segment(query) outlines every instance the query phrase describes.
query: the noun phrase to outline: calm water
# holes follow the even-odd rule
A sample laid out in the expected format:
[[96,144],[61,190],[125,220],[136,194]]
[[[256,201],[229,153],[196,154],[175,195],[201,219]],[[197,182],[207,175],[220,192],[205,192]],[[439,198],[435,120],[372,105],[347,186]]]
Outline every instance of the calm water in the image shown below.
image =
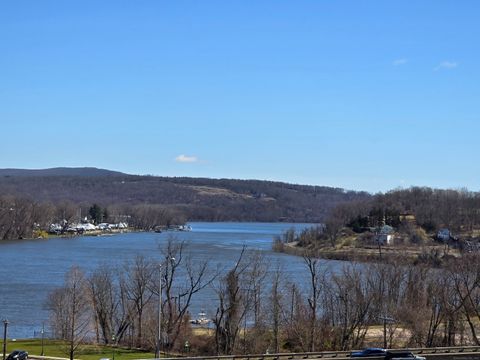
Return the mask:
[[[158,233],[129,233],[98,237],[88,236],[68,238],[25,240],[0,243],[0,319],[8,318],[10,322],[9,329],[9,337],[16,338],[34,337],[34,332],[41,329],[42,322],[48,322],[48,312],[44,307],[48,292],[63,283],[65,272],[73,265],[80,265],[87,273],[103,263],[115,265],[133,259],[136,254],[160,258],[159,248],[164,244],[168,236],[174,236],[189,243],[188,250],[194,259],[209,260],[213,267],[220,266],[221,268],[234,264],[241,249],[245,244],[250,249],[257,249],[264,253],[272,267],[278,263],[282,264],[289,274],[291,280],[300,283],[304,282],[305,268],[301,258],[288,255],[271,252],[272,237],[291,227],[300,230],[312,224],[260,223],[191,223],[192,232]],[[213,304],[214,297],[210,288],[195,297],[191,313],[196,313],[205,307],[208,315],[216,309],[208,309],[208,304]],[[340,262],[330,261],[331,266],[340,267]]]

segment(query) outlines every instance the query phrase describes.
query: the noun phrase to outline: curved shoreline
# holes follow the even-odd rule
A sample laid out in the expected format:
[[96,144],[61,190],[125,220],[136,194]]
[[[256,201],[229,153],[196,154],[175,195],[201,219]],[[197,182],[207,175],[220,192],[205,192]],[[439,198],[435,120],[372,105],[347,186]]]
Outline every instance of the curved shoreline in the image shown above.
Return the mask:
[[336,249],[310,249],[298,246],[298,242],[294,242],[280,245],[275,244],[271,247],[273,251],[301,257],[308,255],[323,259],[353,262],[369,262],[373,263],[399,261],[406,262],[414,265],[421,264],[426,264],[437,267],[441,266],[445,259],[458,258],[460,255],[450,250],[451,253],[445,253],[442,246],[427,246],[419,249],[405,248],[392,248],[382,247],[381,252],[376,248],[358,248]]

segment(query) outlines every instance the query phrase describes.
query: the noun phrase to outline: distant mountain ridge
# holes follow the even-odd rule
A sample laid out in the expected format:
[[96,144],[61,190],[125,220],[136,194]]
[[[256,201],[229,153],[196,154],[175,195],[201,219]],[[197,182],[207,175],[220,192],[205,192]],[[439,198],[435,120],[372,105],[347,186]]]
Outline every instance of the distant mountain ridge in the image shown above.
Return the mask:
[[23,177],[42,176],[80,176],[85,177],[108,176],[114,176],[127,175],[121,172],[120,172],[97,168],[95,167],[54,167],[56,168],[38,169],[22,169],[10,168],[0,169],[0,176],[19,176]]
[[95,203],[105,207],[131,205],[151,206],[156,205],[179,214],[189,220],[212,221],[252,221],[273,222],[278,221],[301,222],[323,222],[331,209],[340,203],[367,198],[371,195],[364,192],[347,191],[340,188],[291,184],[271,181],[152,176],[131,175],[119,172],[94,168],[54,168],[39,170],[11,169],[0,169],[0,195],[11,195],[28,198],[40,202],[50,202],[54,204],[69,201],[80,206],[89,206]]

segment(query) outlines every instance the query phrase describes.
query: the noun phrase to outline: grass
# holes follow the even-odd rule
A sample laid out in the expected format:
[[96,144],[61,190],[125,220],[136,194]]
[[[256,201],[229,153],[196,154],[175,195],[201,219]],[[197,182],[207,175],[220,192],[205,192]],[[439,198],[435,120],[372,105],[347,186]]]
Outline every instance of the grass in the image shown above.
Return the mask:
[[[100,345],[80,345],[75,354],[75,359],[88,360],[98,360],[102,358],[108,358],[112,359],[114,351],[115,354],[115,360],[128,360],[154,358],[154,353],[142,351],[135,349],[130,349],[119,347],[114,348]],[[25,340],[7,341],[7,353],[8,353],[16,349],[26,350],[31,355],[40,355],[42,348],[40,339],[27,339]],[[44,352],[45,356],[68,358],[66,342],[55,340],[44,339]]]

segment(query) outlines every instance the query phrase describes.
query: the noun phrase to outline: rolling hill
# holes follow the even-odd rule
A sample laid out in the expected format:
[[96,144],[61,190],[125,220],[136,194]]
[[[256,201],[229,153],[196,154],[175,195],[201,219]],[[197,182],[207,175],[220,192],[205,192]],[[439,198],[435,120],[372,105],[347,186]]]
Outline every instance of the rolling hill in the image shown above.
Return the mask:
[[11,169],[0,169],[0,195],[11,195],[28,198],[40,202],[50,202],[55,204],[64,201],[70,201],[77,204],[86,205],[96,203],[103,206],[147,204],[158,205],[181,212],[188,220],[219,221],[271,221],[320,222],[324,220],[329,210],[338,204],[347,201],[369,197],[368,193],[349,191],[337,188],[319,186],[297,185],[273,181],[168,177],[131,175],[108,170],[93,168],[54,168],[39,170]]

